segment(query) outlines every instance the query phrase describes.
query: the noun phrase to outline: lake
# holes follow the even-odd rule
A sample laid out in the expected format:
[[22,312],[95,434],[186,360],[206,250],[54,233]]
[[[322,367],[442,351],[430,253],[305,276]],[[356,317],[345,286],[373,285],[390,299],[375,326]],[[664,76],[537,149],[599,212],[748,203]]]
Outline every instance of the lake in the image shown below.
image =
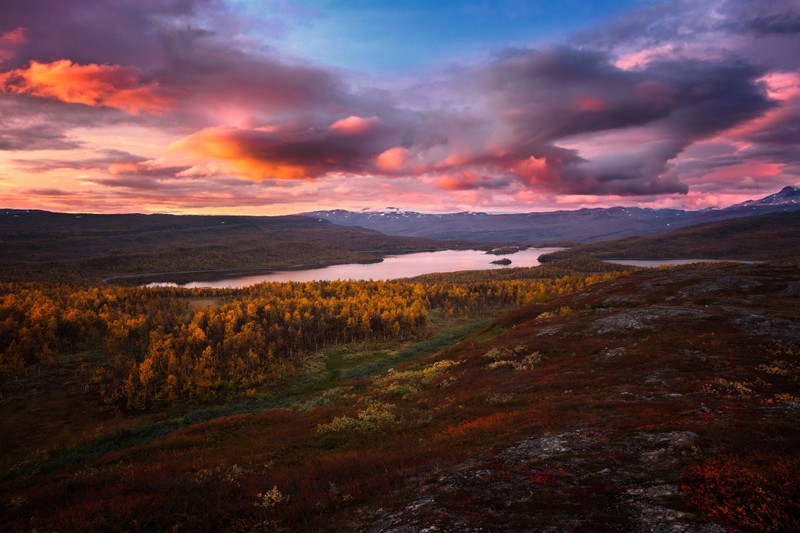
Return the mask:
[[[513,254],[498,256],[475,250],[450,250],[385,256],[381,263],[334,265],[322,268],[285,271],[275,271],[270,273],[208,281],[191,282],[180,285],[173,283],[151,283],[146,286],[179,286],[189,288],[240,288],[266,282],[345,280],[387,280],[415,276],[432,273],[442,273],[469,270],[484,270],[505,268],[538,266],[538,256],[560,250],[562,248],[529,248]],[[513,262],[509,265],[496,265],[491,262],[506,257]]]

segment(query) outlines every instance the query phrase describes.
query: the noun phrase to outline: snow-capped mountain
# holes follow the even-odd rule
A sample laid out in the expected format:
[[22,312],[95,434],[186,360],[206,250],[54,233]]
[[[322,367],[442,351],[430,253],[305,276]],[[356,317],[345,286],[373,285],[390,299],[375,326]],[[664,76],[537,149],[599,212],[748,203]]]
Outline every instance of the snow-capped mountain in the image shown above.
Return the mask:
[[780,191],[776,193],[757,200],[749,200],[731,207],[750,207],[773,206],[789,206],[796,205],[800,206],[800,187],[796,186],[786,186]]
[[442,214],[429,214],[395,208],[368,209],[357,212],[343,210],[317,211],[302,214],[346,226],[359,226],[388,234],[443,239],[460,239],[485,242],[505,242],[514,241],[538,244],[569,241],[586,243],[632,236],[640,236],[658,234],[698,224],[780,211],[800,209],[800,187],[786,187],[779,192],[761,199],[749,201],[722,209],[706,209],[694,211],[629,207],[587,208],[570,211],[538,212],[511,214],[492,214],[480,212],[465,212]]

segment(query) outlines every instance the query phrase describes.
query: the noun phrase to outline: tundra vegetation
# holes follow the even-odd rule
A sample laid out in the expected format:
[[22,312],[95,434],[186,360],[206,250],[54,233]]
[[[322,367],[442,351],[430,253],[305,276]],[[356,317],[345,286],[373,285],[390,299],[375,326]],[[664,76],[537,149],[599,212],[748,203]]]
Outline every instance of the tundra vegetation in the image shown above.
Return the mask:
[[778,265],[709,265],[638,271],[585,259],[526,269],[432,275],[397,281],[263,284],[244,289],[142,288],[43,281],[4,283],[0,288],[0,418],[8,438],[1,439],[0,530],[376,531],[407,528],[531,530],[649,530],[664,522],[693,531],[788,531],[800,527],[800,464],[795,455],[800,436],[800,343],[796,261]]

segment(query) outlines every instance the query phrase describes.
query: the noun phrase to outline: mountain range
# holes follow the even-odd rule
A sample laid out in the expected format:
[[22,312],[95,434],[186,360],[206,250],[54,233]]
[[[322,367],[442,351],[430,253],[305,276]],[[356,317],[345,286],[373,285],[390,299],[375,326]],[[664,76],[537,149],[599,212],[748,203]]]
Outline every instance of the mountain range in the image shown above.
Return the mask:
[[787,186],[778,192],[757,200],[751,200],[722,209],[689,210],[640,208],[634,207],[588,208],[569,211],[539,212],[508,214],[493,214],[482,212],[465,212],[442,214],[429,214],[390,208],[383,210],[366,210],[359,212],[343,210],[313,211],[301,214],[346,226],[356,226],[376,230],[386,234],[441,239],[458,239],[486,242],[514,241],[535,244],[566,242],[588,243],[634,236],[653,235],[704,223],[800,209],[800,186]]

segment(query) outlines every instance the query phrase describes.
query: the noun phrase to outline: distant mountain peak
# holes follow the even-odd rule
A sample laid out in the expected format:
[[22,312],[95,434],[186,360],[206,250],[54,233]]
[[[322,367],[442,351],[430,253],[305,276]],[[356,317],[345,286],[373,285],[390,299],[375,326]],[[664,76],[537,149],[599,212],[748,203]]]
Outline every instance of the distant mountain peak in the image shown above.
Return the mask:
[[731,207],[749,207],[770,206],[793,205],[800,205],[800,187],[796,186],[786,186],[778,192],[757,200],[749,200]]

